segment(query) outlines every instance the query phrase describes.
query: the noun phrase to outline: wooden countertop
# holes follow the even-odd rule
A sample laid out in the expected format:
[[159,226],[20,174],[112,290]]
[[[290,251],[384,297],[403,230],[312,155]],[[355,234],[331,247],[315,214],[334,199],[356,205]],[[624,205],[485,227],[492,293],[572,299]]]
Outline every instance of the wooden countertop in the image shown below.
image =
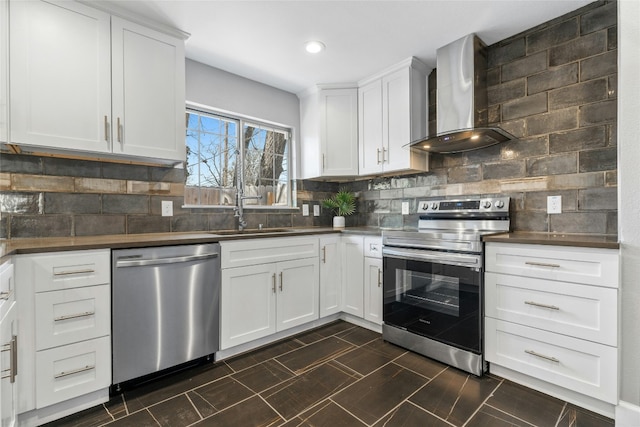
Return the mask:
[[160,246],[205,243],[213,243],[228,240],[255,238],[284,237],[331,233],[338,233],[342,231],[327,227],[319,227],[317,228],[306,228],[247,230],[240,233],[230,230],[225,230],[209,232],[179,233],[160,233],[70,237],[20,239],[0,241],[0,262],[4,261],[4,257],[19,254],[25,254],[60,251],[103,249],[115,249]]
[[536,244],[562,246],[567,246],[597,248],[618,249],[619,244],[617,235],[600,235],[578,234],[550,233],[534,232],[513,232],[483,236],[483,242],[517,243],[522,244]]

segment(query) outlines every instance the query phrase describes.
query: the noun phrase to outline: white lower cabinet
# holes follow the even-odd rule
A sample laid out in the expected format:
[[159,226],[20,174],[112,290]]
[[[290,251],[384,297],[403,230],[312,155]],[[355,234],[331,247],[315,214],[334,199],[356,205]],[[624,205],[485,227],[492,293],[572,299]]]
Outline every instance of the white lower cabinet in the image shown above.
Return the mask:
[[0,266],[0,389],[0,427],[12,427],[16,425],[18,400],[17,391],[18,358],[17,345],[17,306],[13,284],[13,265],[9,262]]
[[58,412],[65,413],[64,403],[58,410],[54,405],[95,392],[103,392],[106,401],[111,380],[111,286],[110,249],[19,255],[15,256],[16,274],[16,284],[21,300],[18,348],[20,356],[19,395],[19,413],[39,423],[54,420]]
[[618,308],[619,250],[542,245],[509,244],[488,242],[486,246],[485,301],[485,354],[491,370],[513,372],[519,378],[509,378],[612,417],[612,405],[608,413],[599,402],[614,405],[618,402]]
[[343,299],[343,312],[362,318],[364,317],[364,237],[353,235],[342,235],[341,249],[343,262],[342,267]]
[[319,239],[320,251],[320,317],[324,317],[342,311],[342,300],[341,255],[340,245],[341,239],[340,235],[333,235],[328,237],[322,237]]
[[364,319],[382,326],[382,317],[383,303],[382,299],[383,293],[383,287],[382,289],[383,280],[382,242],[380,237],[364,237],[364,244]]
[[[319,275],[318,242],[317,238],[282,238],[221,242],[222,254],[221,321],[221,349],[223,350],[245,343],[315,320],[319,318]],[[292,248],[315,248],[309,252],[303,250],[297,254]],[[264,257],[256,256],[258,250],[262,251]]]

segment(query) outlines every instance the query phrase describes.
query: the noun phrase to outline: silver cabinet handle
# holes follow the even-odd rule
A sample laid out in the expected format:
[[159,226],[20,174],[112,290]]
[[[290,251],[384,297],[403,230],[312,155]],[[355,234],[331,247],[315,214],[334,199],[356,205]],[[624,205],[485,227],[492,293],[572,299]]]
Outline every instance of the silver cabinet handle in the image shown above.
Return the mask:
[[562,267],[559,264],[543,263],[527,261],[527,262],[524,263],[527,265],[545,267],[558,268]]
[[382,150],[382,162],[383,164],[386,160],[387,162],[389,161],[385,159],[385,152],[387,151],[386,148],[383,147]]
[[60,372],[59,374],[54,375],[54,379],[57,379],[83,372],[95,369],[95,365],[91,366],[87,365],[87,366],[73,370]]
[[377,164],[381,164],[380,155],[380,150],[378,147],[377,152]]
[[556,306],[539,303],[532,301],[524,301],[524,305],[525,304],[538,307],[545,308],[553,310],[560,310],[560,308]]
[[556,358],[551,356],[547,356],[536,352],[532,350],[524,350],[525,352],[526,353],[543,359],[558,363],[560,362],[560,360]]
[[378,287],[381,287],[382,282],[381,275],[382,272],[381,269],[378,269]]
[[322,261],[324,263],[326,263],[326,246],[323,246],[322,251],[323,252]]
[[[0,379],[10,379],[10,383],[14,383],[18,368],[17,347],[17,336],[13,336],[10,342],[2,346],[1,353],[10,352],[10,361],[9,368],[1,371],[2,375]],[[5,375],[5,373],[9,373]]]
[[218,257],[219,253],[209,253],[203,254],[189,256],[175,257],[151,259],[120,259],[116,261],[116,268],[146,266],[166,264],[185,262],[201,260]]
[[13,288],[12,290],[11,290],[7,292],[0,292],[0,300],[7,300],[11,297],[14,292]]
[[84,269],[82,270],[71,270],[67,271],[55,272],[52,274],[55,276],[63,276],[81,274],[86,274],[95,273],[95,269]]
[[283,289],[283,272],[280,272],[279,274],[280,280],[280,284],[279,288],[282,293]]
[[54,318],[54,322],[62,321],[76,318],[87,317],[95,315],[95,311],[88,311],[90,312],[76,313],[78,314],[67,315],[61,316]]
[[272,290],[275,295],[276,292],[276,273],[273,273],[272,278]]
[[326,169],[325,168],[325,155],[323,152],[322,157],[322,170]]
[[105,141],[109,142],[109,128],[108,117],[106,114],[104,117],[104,133]]
[[122,129],[121,124],[119,116],[117,119],[117,138],[118,142],[122,142]]

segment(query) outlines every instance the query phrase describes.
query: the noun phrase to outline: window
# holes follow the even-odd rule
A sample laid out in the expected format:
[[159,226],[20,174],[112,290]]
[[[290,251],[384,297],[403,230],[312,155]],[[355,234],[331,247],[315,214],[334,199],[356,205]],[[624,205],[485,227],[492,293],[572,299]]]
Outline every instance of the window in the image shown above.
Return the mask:
[[[261,197],[244,199],[244,206],[269,206],[286,207],[291,206],[291,189],[289,171],[289,130],[275,127],[254,121],[248,121],[238,118],[226,117],[210,113],[188,109],[186,115],[187,128],[186,137],[187,154],[185,200],[186,205],[206,206],[235,205],[238,182],[242,183],[244,195],[248,197]],[[238,181],[237,173],[241,166],[243,174]]]

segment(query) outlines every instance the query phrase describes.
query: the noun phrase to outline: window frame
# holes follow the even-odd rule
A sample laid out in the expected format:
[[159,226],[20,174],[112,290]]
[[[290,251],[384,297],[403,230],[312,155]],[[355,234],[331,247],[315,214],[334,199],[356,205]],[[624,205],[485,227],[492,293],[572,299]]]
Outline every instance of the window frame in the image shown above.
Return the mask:
[[[243,192],[246,194],[245,169],[246,151],[244,137],[244,128],[246,124],[251,126],[270,131],[278,132],[285,135],[287,143],[286,155],[284,156],[287,166],[287,205],[265,205],[251,204],[247,203],[243,204],[243,209],[270,210],[276,210],[297,209],[297,204],[295,198],[295,181],[292,175],[292,163],[294,145],[292,139],[292,127],[283,125],[252,117],[244,116],[214,109],[199,105],[195,105],[187,103],[185,110],[185,147],[186,145],[186,133],[188,126],[186,119],[188,113],[210,116],[218,119],[236,122],[238,127],[237,145],[241,156]],[[213,205],[201,204],[187,204],[183,195],[183,208],[228,209],[234,208],[235,204],[226,205],[218,204]],[[186,171],[188,160],[185,160],[184,167]],[[277,182],[277,176],[272,179]],[[184,184],[186,189],[187,185],[186,179]],[[218,188],[228,188],[226,187],[215,187]],[[231,188],[236,189],[233,185]]]

